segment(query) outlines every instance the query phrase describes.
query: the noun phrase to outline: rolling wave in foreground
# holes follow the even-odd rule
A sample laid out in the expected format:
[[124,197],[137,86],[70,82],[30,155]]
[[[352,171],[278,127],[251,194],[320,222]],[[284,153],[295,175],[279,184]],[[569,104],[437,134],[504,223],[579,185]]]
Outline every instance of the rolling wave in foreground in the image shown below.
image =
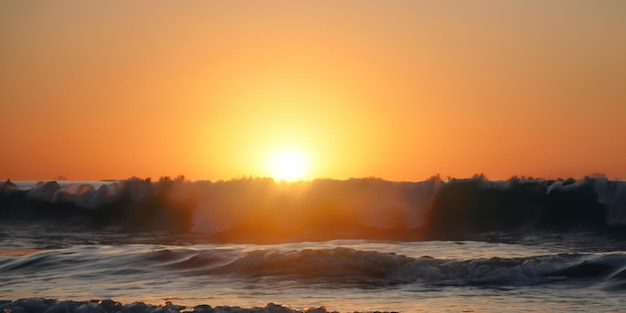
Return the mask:
[[113,182],[73,183],[60,182],[16,183],[8,181],[0,185],[0,300],[0,309],[7,313],[111,313],[246,312],[311,313],[363,311],[449,312],[595,311],[618,312],[626,306],[626,182],[598,176],[556,180],[513,178],[506,181],[492,181],[479,177],[443,181],[437,176],[421,182],[391,182],[373,178],[284,183],[262,178],[213,182],[163,178],[157,182],[135,179]]

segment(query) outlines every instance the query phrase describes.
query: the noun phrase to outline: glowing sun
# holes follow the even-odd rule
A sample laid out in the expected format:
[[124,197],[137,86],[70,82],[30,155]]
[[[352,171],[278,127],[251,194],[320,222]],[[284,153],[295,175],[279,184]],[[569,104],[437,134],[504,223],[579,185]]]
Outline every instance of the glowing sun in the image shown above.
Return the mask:
[[268,159],[268,170],[270,176],[277,180],[292,181],[301,180],[307,177],[309,169],[309,160],[307,155],[303,152],[296,149],[286,148],[275,151]]

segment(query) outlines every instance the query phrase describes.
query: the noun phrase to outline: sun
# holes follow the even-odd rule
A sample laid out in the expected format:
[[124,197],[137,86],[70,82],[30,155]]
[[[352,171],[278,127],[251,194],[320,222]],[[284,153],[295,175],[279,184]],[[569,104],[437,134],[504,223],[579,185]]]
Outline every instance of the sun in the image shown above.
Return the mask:
[[300,150],[293,148],[283,148],[278,150],[277,150],[271,154],[268,160],[268,167],[269,175],[276,180],[287,181],[296,181],[305,179],[308,175],[310,163],[307,154]]

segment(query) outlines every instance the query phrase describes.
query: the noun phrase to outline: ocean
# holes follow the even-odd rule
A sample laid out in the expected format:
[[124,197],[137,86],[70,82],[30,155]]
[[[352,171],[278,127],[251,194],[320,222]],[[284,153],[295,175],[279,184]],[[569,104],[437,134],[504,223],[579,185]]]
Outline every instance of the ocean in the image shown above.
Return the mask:
[[163,178],[158,181],[140,179],[100,182],[6,182],[0,184],[0,309],[7,313],[44,313],[313,312],[623,312],[626,301],[626,182],[599,176],[571,179],[512,178],[505,181],[494,181],[478,176],[472,178],[443,180],[437,176],[420,182],[392,182],[374,178],[286,183],[264,178],[247,178],[213,182]]

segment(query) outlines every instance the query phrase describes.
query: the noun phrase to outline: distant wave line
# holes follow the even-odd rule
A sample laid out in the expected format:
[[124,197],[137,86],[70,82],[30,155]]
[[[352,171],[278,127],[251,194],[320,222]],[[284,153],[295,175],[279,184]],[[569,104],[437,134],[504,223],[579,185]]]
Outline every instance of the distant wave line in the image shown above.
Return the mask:
[[218,182],[163,178],[155,182],[137,178],[113,182],[39,182],[28,187],[31,182],[0,182],[0,221],[72,223],[102,227],[117,226],[128,230],[151,228],[210,234],[226,240],[249,238],[256,240],[284,240],[288,238],[323,240],[339,238],[367,238],[416,240],[426,236],[454,238],[462,234],[495,231],[523,231],[529,229],[556,231],[598,230],[626,225],[626,181],[609,179],[603,176],[589,176],[582,179],[543,179],[514,177],[505,181],[493,181],[479,175],[472,178],[443,180],[438,176],[419,182],[395,182],[374,178],[340,180],[322,179],[305,182],[283,183],[267,178],[243,178]]

